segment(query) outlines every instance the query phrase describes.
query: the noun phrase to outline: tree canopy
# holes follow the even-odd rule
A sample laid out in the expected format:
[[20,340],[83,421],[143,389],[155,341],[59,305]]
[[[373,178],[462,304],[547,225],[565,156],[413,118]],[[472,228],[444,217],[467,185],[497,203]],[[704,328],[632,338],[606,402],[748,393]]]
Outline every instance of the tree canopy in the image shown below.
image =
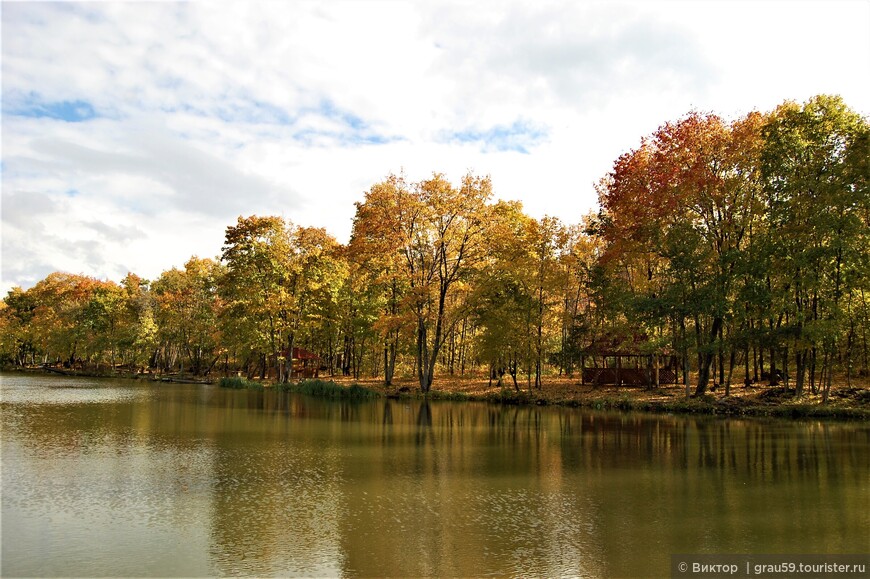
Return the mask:
[[600,207],[571,225],[549,216],[534,219],[518,202],[495,199],[491,178],[467,173],[455,184],[439,172],[414,183],[394,173],[372,185],[357,204],[350,241],[343,246],[322,228],[298,226],[281,217],[251,215],[228,227],[219,259],[192,257],[181,269],[171,268],[150,283],[132,273],[119,283],[56,271],[29,289],[13,288],[0,305],[0,355],[7,364],[61,364],[72,367],[98,366],[204,375],[239,371],[285,381],[295,378],[294,353],[303,348],[323,372],[376,376],[391,384],[396,376],[413,377],[425,394],[441,374],[484,373],[501,384],[508,375],[514,388],[542,388],[548,377],[613,363],[596,344],[634,350],[635,355],[662,356],[695,395],[736,380],[793,383],[799,396],[807,388],[829,395],[832,373],[867,374],[870,276],[870,191],[868,187],[869,123],[836,96],[817,96],[804,103],[786,102],[768,113],[754,111],[734,120],[696,111],[664,124],[618,158],[597,186]]

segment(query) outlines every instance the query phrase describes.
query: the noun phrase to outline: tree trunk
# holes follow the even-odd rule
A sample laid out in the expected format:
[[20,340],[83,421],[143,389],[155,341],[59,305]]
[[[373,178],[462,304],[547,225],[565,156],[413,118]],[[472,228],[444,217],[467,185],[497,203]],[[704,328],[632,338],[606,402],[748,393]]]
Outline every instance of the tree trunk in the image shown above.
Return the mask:
[[417,344],[416,361],[418,380],[421,390],[424,395],[428,394],[431,387],[431,383],[428,365],[429,365],[427,329],[423,317],[422,312],[418,312]]
[[682,351],[682,377],[685,390],[685,395],[687,399],[690,395],[690,385],[689,380],[690,362],[687,344],[686,343],[686,337],[685,318],[681,317],[680,322],[682,341],[681,347]]
[[755,376],[757,383],[763,379],[764,369],[764,348],[760,346],[757,350],[757,354],[758,354],[756,367],[758,371]]
[[831,389],[832,379],[832,374],[831,369],[829,366],[829,356],[826,350],[824,357],[824,371],[826,375],[822,393],[822,403],[826,404],[828,400]]
[[[699,370],[698,384],[695,391],[695,396],[702,396],[706,391],[710,376],[710,369],[715,353],[709,348],[702,354]],[[712,345],[722,325],[723,321],[723,317],[715,317],[713,321],[710,332],[710,345]]]
[[383,348],[384,370],[384,381],[386,386],[392,385],[392,379],[393,375],[391,366],[390,365],[390,351],[389,344],[385,343]]
[[789,386],[789,375],[788,368],[789,354],[787,346],[783,348],[783,372],[782,370],[783,380],[787,390]]
[[[543,342],[542,338],[543,330],[544,307],[543,294],[543,284],[539,285],[538,308],[538,316],[536,322],[536,344],[535,353],[536,357],[535,362],[535,389],[541,389],[542,383],[542,374]],[[540,274],[543,277],[543,268]]]
[[748,339],[744,351],[745,360],[744,358],[744,386],[749,386],[751,382],[750,373],[750,349]]
[[725,395],[726,397],[730,396],[730,391],[733,372],[736,362],[736,352],[735,348],[731,348],[730,352],[728,370],[727,376],[725,379]]
[[352,341],[352,336],[345,334],[343,340],[342,365],[342,376],[350,376],[351,371],[352,355],[352,350],[353,346]]
[[[725,383],[724,360],[724,324],[719,328],[718,341],[718,378],[720,385]],[[726,397],[729,392],[726,385]]]
[[461,334],[460,357],[460,373],[463,377],[465,374],[466,363],[467,347],[466,341],[467,323],[467,317],[463,319]]
[[293,349],[296,345],[296,332],[290,333],[290,338],[287,342],[287,358],[284,363],[287,370],[284,374],[284,382],[290,382],[293,378]]
[[519,392],[520,390],[518,384],[517,378],[518,368],[518,358],[516,353],[514,353],[512,361],[509,362],[509,372],[512,378],[513,383],[516,391]]
[[809,356],[806,348],[801,350],[797,350],[795,354],[796,368],[795,389],[796,387],[796,397],[800,398],[803,394],[807,362]]

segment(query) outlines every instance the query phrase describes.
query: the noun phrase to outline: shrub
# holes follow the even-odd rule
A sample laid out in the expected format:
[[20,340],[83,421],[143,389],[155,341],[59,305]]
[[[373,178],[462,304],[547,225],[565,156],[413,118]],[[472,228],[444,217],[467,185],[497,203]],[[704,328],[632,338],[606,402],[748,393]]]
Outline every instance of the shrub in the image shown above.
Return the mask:
[[611,405],[616,408],[622,410],[630,410],[634,409],[634,405],[632,401],[627,394],[623,394],[622,396]]
[[346,399],[355,400],[366,400],[376,398],[381,395],[377,392],[364,387],[357,384],[353,384],[346,388],[334,382],[315,379],[313,380],[306,380],[296,384],[282,384],[278,386],[280,390],[308,395],[317,397]]
[[518,391],[505,388],[497,393],[489,393],[487,397],[489,401],[504,404],[528,404],[532,402],[532,398],[530,394],[524,391]]
[[223,388],[238,389],[261,389],[264,387],[258,382],[251,381],[241,377],[222,377],[218,382],[218,386]]
[[448,392],[436,390],[430,390],[427,397],[431,400],[463,401],[469,400],[468,394],[464,392]]
[[346,398],[356,400],[363,400],[376,398],[381,395],[377,392],[356,384],[352,384],[348,389],[343,389],[343,397]]

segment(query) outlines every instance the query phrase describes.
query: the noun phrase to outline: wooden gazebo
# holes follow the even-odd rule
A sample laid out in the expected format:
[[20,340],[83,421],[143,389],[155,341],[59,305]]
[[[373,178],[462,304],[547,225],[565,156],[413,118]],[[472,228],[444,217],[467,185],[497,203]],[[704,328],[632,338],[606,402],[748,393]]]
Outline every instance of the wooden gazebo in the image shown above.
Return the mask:
[[[315,378],[319,376],[319,371],[321,360],[320,356],[303,348],[294,347],[292,351],[292,374],[294,378]],[[289,349],[285,349],[280,353],[285,359],[288,357]]]
[[[637,386],[656,387],[662,384],[677,384],[676,359],[669,351],[650,347],[648,336],[642,335],[635,335],[623,337],[611,335],[598,338],[594,338],[580,350],[584,360],[582,375],[582,383],[595,385]],[[594,366],[586,368],[585,361],[590,358]]]

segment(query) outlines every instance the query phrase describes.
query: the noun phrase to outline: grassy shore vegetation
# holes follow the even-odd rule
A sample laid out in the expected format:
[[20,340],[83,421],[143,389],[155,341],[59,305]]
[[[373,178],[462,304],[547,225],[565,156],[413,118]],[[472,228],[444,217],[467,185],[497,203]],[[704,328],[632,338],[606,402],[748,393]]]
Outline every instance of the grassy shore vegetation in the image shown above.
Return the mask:
[[218,386],[231,389],[263,389],[264,387],[263,383],[241,377],[223,377],[218,380]]
[[[441,381],[439,390],[430,391],[430,399],[478,401],[502,404],[569,406],[597,410],[614,410],[665,413],[713,414],[727,416],[765,416],[787,418],[807,418],[870,419],[870,385],[866,380],[858,382],[852,387],[835,388],[834,392],[824,404],[821,393],[797,397],[793,387],[760,385],[735,388],[726,396],[721,389],[698,396],[685,397],[685,388],[681,385],[668,385],[657,388],[582,385],[576,378],[551,377],[543,390],[516,390],[511,387],[499,387],[485,379],[457,379]],[[412,387],[414,380],[400,381],[408,386],[387,386],[377,381],[362,381],[365,386],[386,396],[422,397],[420,390]]]
[[326,398],[353,400],[368,400],[380,397],[382,394],[358,384],[351,384],[344,386],[338,384],[332,381],[327,381],[315,379],[308,379],[297,383],[280,383],[275,386],[279,390]]
[[226,377],[218,379],[218,386],[233,389],[248,389],[261,390],[267,387],[283,392],[290,392],[325,398],[355,400],[368,400],[381,397],[381,393],[357,384],[341,385],[335,382],[316,379],[303,380],[297,383],[288,382],[284,383],[265,384],[259,381],[238,377]]
[[513,405],[550,405],[605,410],[636,411],[660,413],[709,414],[728,416],[765,416],[785,418],[805,418],[870,419],[870,385],[865,383],[852,388],[838,388],[825,404],[821,404],[821,395],[797,397],[794,389],[783,387],[753,386],[736,389],[726,396],[721,392],[710,392],[698,397],[685,397],[682,386],[664,386],[657,388],[640,388],[582,385],[574,379],[554,377],[548,380],[548,387],[540,391],[495,386],[487,380],[470,378],[443,380],[439,389],[433,389],[424,395],[412,379],[398,379],[396,384],[389,386],[376,379],[357,381],[346,378],[331,380],[308,379],[297,383],[266,383],[242,378],[221,378],[217,384],[227,388],[270,389],[332,399],[369,400],[380,398],[415,399],[425,398],[435,401],[466,401]]
[[[659,413],[713,414],[727,416],[749,416],[791,418],[824,418],[870,420],[870,380],[858,379],[846,386],[841,375],[834,380],[836,385],[827,401],[823,401],[821,393],[797,396],[795,389],[784,386],[752,385],[735,388],[727,395],[720,389],[699,396],[686,396],[683,385],[663,385],[657,388],[583,384],[575,377],[550,376],[544,389],[519,390],[504,384],[500,385],[484,377],[471,375],[440,380],[438,388],[424,394],[411,377],[396,378],[391,386],[376,378],[358,380],[348,377],[335,377],[329,380],[306,379],[296,382],[250,379],[241,376],[221,377],[215,382],[222,388],[290,392],[324,398],[362,401],[383,398],[481,402],[510,405],[550,405],[605,410],[636,411]],[[63,374],[74,376],[139,378],[170,383],[182,382],[213,383],[204,379],[194,380],[168,376],[63,370]],[[44,372],[46,368],[32,368],[28,371]]]
[[[382,383],[384,395],[402,386],[434,398],[496,399],[506,403],[556,403],[694,411],[697,405],[734,413],[747,404],[795,415],[812,406],[865,408],[870,354],[870,123],[837,97],[824,95],[727,120],[712,113],[691,112],[662,126],[619,157],[597,186],[599,207],[572,225],[551,217],[531,218],[519,203],[495,199],[491,178],[467,174],[455,183],[438,173],[413,183],[396,174],[372,185],[356,206],[351,239],[343,245],[321,228],[297,226],[280,216],[248,216],[227,227],[220,260],[192,257],[181,269],[171,268],[152,281],[129,273],[120,283],[61,272],[52,273],[29,289],[13,288],[0,304],[0,363],[20,368],[46,365],[57,370],[155,375],[181,381],[240,375],[249,382],[283,384],[320,376]],[[298,385],[328,397],[332,386]],[[470,391],[460,384],[484,382],[485,391]],[[634,384],[604,395],[611,383]],[[565,382],[575,393],[562,396]],[[762,392],[785,392],[762,399]]]

